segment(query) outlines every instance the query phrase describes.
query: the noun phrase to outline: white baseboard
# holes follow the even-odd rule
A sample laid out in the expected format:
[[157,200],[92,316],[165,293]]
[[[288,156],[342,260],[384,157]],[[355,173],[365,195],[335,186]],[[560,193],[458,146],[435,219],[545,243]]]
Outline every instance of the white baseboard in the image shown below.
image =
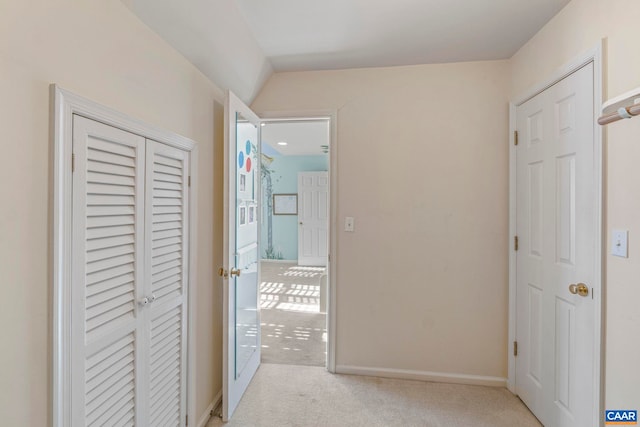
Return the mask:
[[211,415],[211,411],[215,409],[218,405],[222,399],[222,390],[221,389],[217,395],[214,398],[212,402],[208,405],[197,424],[197,427],[205,427],[210,419]]
[[399,379],[404,379],[424,381],[448,383],[472,385],[477,385],[497,387],[506,387],[507,379],[502,377],[483,376],[440,372],[420,371],[395,369],[377,368],[343,365],[338,365],[336,368],[336,373],[379,377]]

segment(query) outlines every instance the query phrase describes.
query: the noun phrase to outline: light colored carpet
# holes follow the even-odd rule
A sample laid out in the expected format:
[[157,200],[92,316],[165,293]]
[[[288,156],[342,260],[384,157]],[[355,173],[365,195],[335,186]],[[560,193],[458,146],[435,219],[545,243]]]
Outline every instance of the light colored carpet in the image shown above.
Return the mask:
[[320,278],[325,268],[297,266],[293,263],[284,263],[263,261],[261,265],[261,304],[262,362],[297,365],[326,366],[326,314],[319,312]]
[[541,425],[520,400],[504,388],[459,385],[331,374],[321,367],[295,366],[263,364],[254,377],[230,422],[225,424],[215,415],[206,427],[272,427],[296,426],[305,427],[380,426],[473,427],[537,427]]

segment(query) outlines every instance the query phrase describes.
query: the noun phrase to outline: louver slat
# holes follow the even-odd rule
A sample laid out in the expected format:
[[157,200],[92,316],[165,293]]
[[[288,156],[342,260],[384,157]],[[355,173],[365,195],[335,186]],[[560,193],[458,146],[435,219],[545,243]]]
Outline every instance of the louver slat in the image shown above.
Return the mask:
[[156,180],[155,182],[154,180],[153,188],[159,190],[176,190],[180,191],[182,189],[182,185],[179,183],[169,182]]
[[157,255],[153,257],[152,263],[152,267],[154,267],[162,264],[168,262],[178,259],[181,259],[181,255],[182,256],[180,252],[172,252],[162,255]]
[[[157,280],[162,280],[168,277],[173,275],[182,273],[182,272],[181,268],[177,267],[173,268],[171,268],[167,270],[162,271],[153,276],[152,279],[154,282]],[[155,284],[155,282],[153,287],[154,289],[156,288]]]
[[95,293],[94,296],[87,296],[87,307],[91,308],[100,303],[101,300],[110,300],[118,298],[122,298],[129,294],[133,292],[133,282],[128,282],[121,286],[114,287],[108,290],[106,290],[100,293]]
[[110,236],[99,239],[92,239],[87,241],[86,246],[88,251],[92,251],[101,249],[110,248],[122,245],[133,244],[135,240],[135,236],[132,232],[132,234],[123,235],[119,236]]
[[90,183],[87,190],[88,194],[115,195],[134,195],[133,189],[128,185],[101,184],[95,183]]
[[[135,168],[135,158],[130,156],[126,156],[116,153],[105,151],[98,150],[90,147],[88,153],[88,158],[94,161],[122,166],[127,167]],[[94,145],[95,148],[95,142]]]
[[182,219],[182,215],[178,214],[160,214],[156,213],[154,216],[154,224],[159,224],[167,222],[179,221]]
[[131,225],[135,224],[135,215],[124,215],[122,216],[96,217],[87,218],[87,227],[88,229],[114,226]]
[[154,171],[156,175],[165,178],[170,175],[181,178],[182,176],[182,169],[181,165],[178,167],[170,167],[157,162],[156,162],[154,166]]
[[134,273],[128,273],[113,278],[105,281],[100,282],[91,286],[87,287],[87,291],[86,295],[88,299],[89,298],[98,293],[108,291],[114,288],[120,287],[126,284],[130,285],[132,290],[134,283]]
[[87,174],[87,183],[93,183],[107,185],[134,186],[136,185],[135,177],[113,175],[113,174],[88,171]]
[[[136,260],[133,254],[124,254],[124,255],[107,258],[93,262],[87,262],[87,273],[94,273],[99,271],[108,270],[124,265],[131,264]],[[109,248],[110,251],[116,248]]]
[[89,228],[87,230],[87,239],[95,239],[108,237],[113,236],[133,235],[135,231],[135,228],[133,224],[129,225],[117,225],[113,226],[111,225],[99,227]]
[[110,206],[99,205],[97,206],[89,206],[87,209],[87,216],[91,217],[120,216],[135,215],[135,207],[130,205]]
[[105,281],[110,280],[125,274],[132,273],[136,270],[133,264],[127,264],[113,269],[100,271],[92,274],[87,274],[86,279],[86,285],[91,286]]
[[115,165],[96,161],[89,160],[88,165],[88,169],[90,172],[101,173],[111,175],[121,176],[128,177],[135,177],[135,168]]
[[168,246],[182,243],[182,239],[179,237],[168,237],[170,238],[159,239],[152,241],[152,249],[157,249]]
[[95,262],[103,260],[128,254],[133,254],[135,250],[135,245],[131,244],[129,245],[122,245],[114,247],[97,250],[91,252],[87,254],[87,262]]
[[[181,240],[180,238],[179,243],[161,246],[153,249],[153,260],[161,256],[169,254],[176,254],[181,255]],[[155,234],[160,234],[159,232]],[[168,242],[168,239],[165,240]]]
[[153,233],[153,240],[165,239],[173,237],[181,237],[182,235],[181,230],[177,230],[173,229],[175,230],[166,230],[158,232]]
[[177,220],[179,221],[158,222],[154,222],[153,227],[152,227],[154,232],[156,231],[160,231],[176,229],[181,229],[182,225],[181,221]]

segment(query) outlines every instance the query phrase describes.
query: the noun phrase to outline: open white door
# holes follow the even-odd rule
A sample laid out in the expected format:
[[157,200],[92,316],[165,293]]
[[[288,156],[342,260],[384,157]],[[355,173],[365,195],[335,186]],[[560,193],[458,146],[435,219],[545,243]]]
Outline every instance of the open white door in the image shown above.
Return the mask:
[[229,420],[260,364],[260,328],[258,279],[259,275],[259,222],[257,216],[260,211],[259,118],[232,93],[228,91],[225,104],[225,132],[224,265],[220,270],[223,281],[223,335],[223,421]]

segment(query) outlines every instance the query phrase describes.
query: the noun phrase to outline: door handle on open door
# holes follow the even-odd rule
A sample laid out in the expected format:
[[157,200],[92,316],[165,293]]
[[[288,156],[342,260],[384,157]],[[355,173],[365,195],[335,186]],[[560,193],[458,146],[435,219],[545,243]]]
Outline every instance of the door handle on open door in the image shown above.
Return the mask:
[[226,278],[236,276],[240,276],[241,274],[241,270],[236,268],[232,268],[228,273],[224,268],[220,267],[218,271],[220,277]]
[[573,294],[577,294],[584,297],[588,296],[589,292],[589,288],[583,283],[579,283],[577,284],[571,284],[569,287],[569,291]]

